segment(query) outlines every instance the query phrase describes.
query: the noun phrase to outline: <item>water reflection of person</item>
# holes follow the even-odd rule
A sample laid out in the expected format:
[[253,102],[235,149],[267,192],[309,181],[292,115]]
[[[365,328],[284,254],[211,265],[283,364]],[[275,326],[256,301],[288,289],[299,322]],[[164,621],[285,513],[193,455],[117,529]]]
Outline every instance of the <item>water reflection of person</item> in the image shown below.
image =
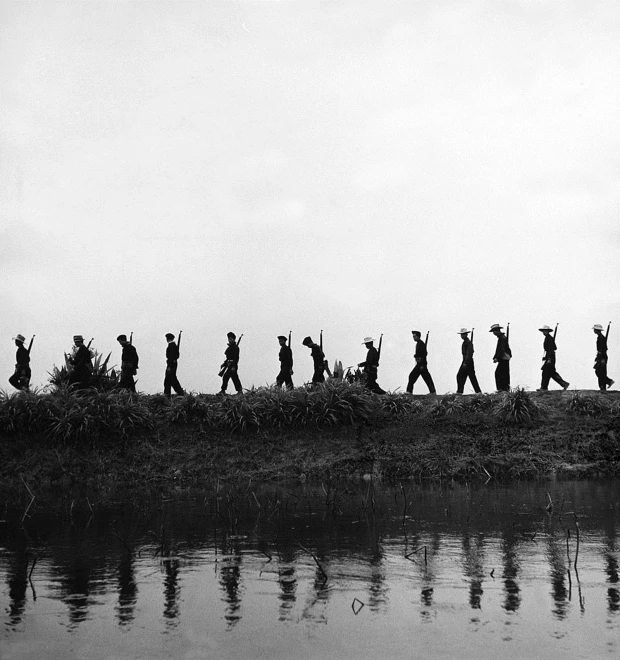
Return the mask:
[[118,622],[121,627],[129,624],[133,621],[138,589],[135,581],[134,562],[133,552],[126,550],[122,553],[118,569],[118,604],[116,609]]
[[607,604],[609,613],[616,613],[620,612],[620,592],[619,585],[620,581],[619,568],[619,564],[616,557],[617,553],[616,538],[615,512],[612,508],[605,510],[605,519],[604,523],[605,533],[605,550],[604,554],[605,562],[605,569],[607,576],[607,581],[610,585],[607,591]]
[[566,586],[567,568],[565,562],[565,540],[564,535],[560,536],[551,532],[547,536],[547,549],[552,588],[551,593],[554,601],[555,607],[552,611],[556,618],[561,620],[567,617],[569,603],[569,593]]
[[368,605],[370,610],[374,612],[387,612],[387,598],[388,586],[385,573],[383,550],[378,542],[374,549],[370,562],[371,572],[368,590]]
[[241,618],[240,612],[241,604],[241,595],[240,590],[241,574],[242,556],[238,541],[236,541],[230,543],[229,551],[231,556],[225,558],[220,567],[220,582],[223,592],[223,599],[226,604],[225,613],[225,618],[228,628],[232,628]]
[[483,582],[482,578],[484,574],[484,554],[483,550],[484,540],[484,535],[477,535],[473,539],[469,533],[465,533],[462,539],[462,543],[465,560],[464,573],[470,579],[469,588],[469,602],[472,609],[481,609],[481,599],[483,592],[482,586]]
[[280,592],[278,598],[280,602],[279,609],[279,621],[288,621],[292,620],[292,612],[296,599],[297,584],[296,573],[294,565],[285,565],[278,568],[278,583],[280,588]]
[[163,615],[166,620],[166,624],[173,627],[177,626],[179,622],[179,600],[180,588],[178,583],[179,573],[179,559],[167,558],[164,562],[165,577],[164,580],[164,610]]
[[[327,618],[325,613],[331,592],[328,582],[323,571],[317,566],[315,572],[315,577],[312,586],[313,594],[306,604],[302,614],[302,618],[307,619],[316,624],[320,623],[327,624]],[[325,560],[322,558],[318,559],[322,566],[325,566]]]
[[[75,555],[71,559],[70,563],[64,571],[62,582],[63,583],[62,590],[67,598],[66,602],[69,610],[69,619],[71,623],[76,625],[87,619],[89,603],[91,566],[89,562],[92,558],[86,559],[86,555],[80,556]],[[63,573],[63,568],[59,564],[58,571]],[[72,548],[72,552],[78,552],[78,548]]]
[[[426,546],[426,551],[424,566],[423,582],[421,592],[421,601],[422,609],[420,613],[422,621],[430,621],[433,614],[431,610],[434,604],[433,595],[434,597],[434,589],[433,585],[436,579],[435,559],[439,553],[441,540],[440,534],[435,531],[432,536],[430,541]],[[421,554],[419,561],[424,561]]]
[[519,609],[521,602],[520,588],[517,579],[520,569],[518,554],[518,546],[519,540],[516,533],[511,526],[504,532],[501,544],[503,569],[502,576],[504,582],[505,598],[503,607],[508,612],[515,612]]
[[8,610],[9,619],[7,624],[14,628],[20,624],[24,613],[28,583],[28,577],[29,559],[26,541],[22,540],[14,552],[10,554],[7,560],[8,564],[7,573],[7,581],[9,588],[9,596],[10,602]]

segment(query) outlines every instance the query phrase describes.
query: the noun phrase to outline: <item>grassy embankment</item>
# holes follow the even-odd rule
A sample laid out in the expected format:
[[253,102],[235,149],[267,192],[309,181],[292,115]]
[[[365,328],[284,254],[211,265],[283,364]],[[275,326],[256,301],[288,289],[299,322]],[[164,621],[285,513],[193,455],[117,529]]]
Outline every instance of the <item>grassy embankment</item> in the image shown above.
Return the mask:
[[191,394],[169,400],[161,395],[133,395],[120,391],[100,392],[78,395],[61,388],[49,393],[20,393],[0,397],[0,477],[5,488],[21,483],[67,486],[78,483],[103,484],[117,482],[136,485],[175,481],[184,485],[220,479],[324,478],[369,475],[379,478],[478,478],[535,477],[551,473],[577,475],[620,474],[620,393],[577,392],[531,393],[518,388],[508,393],[460,397],[455,395],[412,397],[404,394],[372,395],[359,387],[338,383],[311,390],[301,388],[288,392],[266,389],[249,391],[243,396],[221,397]]

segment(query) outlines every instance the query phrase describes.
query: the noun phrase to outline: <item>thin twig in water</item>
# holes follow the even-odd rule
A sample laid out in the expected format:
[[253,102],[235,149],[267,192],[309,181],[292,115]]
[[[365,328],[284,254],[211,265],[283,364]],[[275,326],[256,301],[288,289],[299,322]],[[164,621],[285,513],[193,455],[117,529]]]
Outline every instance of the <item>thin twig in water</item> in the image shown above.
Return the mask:
[[310,551],[309,549],[305,548],[302,544],[298,542],[299,547],[306,552],[311,555],[316,564],[323,576],[325,581],[329,580],[328,579],[328,576],[321,565],[315,554]]
[[405,555],[405,558],[411,561],[411,556],[418,553],[419,551],[423,549],[424,551],[424,557],[425,565],[427,565],[427,546],[425,545],[420,547],[415,550],[412,551]]
[[25,481],[21,475],[20,478],[27,490],[31,497],[31,499],[22,517],[21,521],[23,522],[27,516],[28,512],[36,498]]
[[577,569],[577,563],[579,551],[580,537],[580,530],[579,525],[576,514],[574,514],[575,518],[576,532],[576,552],[574,562],[575,572]]

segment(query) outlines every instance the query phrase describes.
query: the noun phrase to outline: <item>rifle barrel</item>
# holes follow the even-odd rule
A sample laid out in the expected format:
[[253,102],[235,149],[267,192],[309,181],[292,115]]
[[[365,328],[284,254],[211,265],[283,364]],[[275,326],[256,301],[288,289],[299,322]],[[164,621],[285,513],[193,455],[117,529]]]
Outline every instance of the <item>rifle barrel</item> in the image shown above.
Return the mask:
[[610,330],[611,322],[611,320],[608,324],[605,337],[608,338]]

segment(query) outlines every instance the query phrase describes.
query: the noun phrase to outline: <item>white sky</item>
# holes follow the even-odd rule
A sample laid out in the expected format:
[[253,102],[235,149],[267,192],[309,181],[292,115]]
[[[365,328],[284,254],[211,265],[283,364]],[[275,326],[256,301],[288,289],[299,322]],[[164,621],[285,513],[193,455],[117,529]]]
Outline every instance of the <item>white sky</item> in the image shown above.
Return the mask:
[[595,388],[593,323],[612,323],[610,376],[619,380],[620,122],[620,4],[614,0],[326,1],[94,2],[9,2],[0,4],[0,293],[3,388],[14,367],[14,334],[37,335],[32,354],[33,384],[43,384],[78,332],[120,361],[116,335],[132,331],[141,361],[139,388],[150,393],[162,390],[166,332],[184,331],[179,377],[186,389],[215,392],[228,329],[242,334],[240,374],[244,386],[273,383],[279,367],[277,335],[293,330],[296,384],[311,378],[311,358],[300,340],[323,329],[327,358],[349,365],[364,359],[363,336],[385,334],[379,382],[386,389],[404,388],[413,363],[411,329],[430,330],[429,365],[439,392],[454,391],[460,356],[459,327],[476,326],[476,366],[482,389],[494,391],[491,324],[511,322],[512,383],[539,387],[542,335],[536,328],[558,322],[558,370],[574,387]]

